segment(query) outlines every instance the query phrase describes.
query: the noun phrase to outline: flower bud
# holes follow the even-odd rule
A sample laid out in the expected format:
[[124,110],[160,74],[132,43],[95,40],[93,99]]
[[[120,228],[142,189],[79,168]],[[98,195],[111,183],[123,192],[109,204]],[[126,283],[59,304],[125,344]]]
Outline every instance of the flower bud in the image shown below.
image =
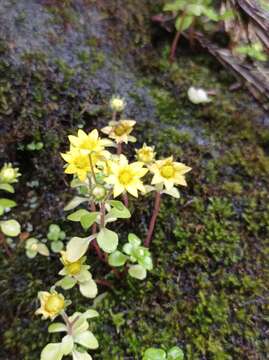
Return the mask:
[[12,183],[17,182],[17,178],[21,175],[18,171],[18,168],[13,168],[11,163],[5,163],[0,172],[0,182],[7,183]]
[[119,97],[112,97],[112,99],[110,101],[110,106],[112,110],[113,111],[118,112],[122,112],[124,109],[126,105],[125,101],[123,101],[125,100]]
[[104,186],[102,185],[97,184],[97,186],[96,184],[92,191],[92,195],[94,199],[94,200],[99,201],[103,200],[105,197],[107,192]]

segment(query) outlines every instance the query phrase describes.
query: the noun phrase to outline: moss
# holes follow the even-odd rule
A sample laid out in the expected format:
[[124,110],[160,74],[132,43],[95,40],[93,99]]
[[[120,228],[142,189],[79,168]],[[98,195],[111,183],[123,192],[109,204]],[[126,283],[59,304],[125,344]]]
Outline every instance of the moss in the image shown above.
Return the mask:
[[[149,20],[145,21],[148,11],[136,14],[136,10],[141,1],[129,1],[116,14],[124,19],[113,35],[113,42],[132,43],[128,51],[135,56],[143,77],[140,82],[150,89],[155,108],[155,121],[138,121],[137,132],[138,143],[154,143],[160,156],[167,156],[171,153],[194,169],[188,176],[188,189],[181,189],[180,201],[164,197],[152,245],[155,268],[146,281],[140,283],[128,278],[120,282],[110,274],[108,278],[114,285],[113,291],[101,288],[100,293],[107,292],[94,303],[101,316],[90,323],[100,342],[100,349],[94,352],[94,358],[104,360],[141,359],[141,352],[150,346],[182,346],[189,360],[211,359],[215,360],[232,359],[264,359],[269,350],[267,338],[268,308],[266,301],[269,226],[268,191],[268,132],[263,124],[255,120],[263,114],[245,92],[231,93],[229,87],[233,80],[206,55],[196,56],[183,49],[178,61],[172,67],[166,60],[167,47],[157,43],[157,50],[144,53],[144,45],[150,43]],[[19,207],[16,216],[25,223],[29,221],[43,234],[49,222],[64,221],[62,206],[70,190],[65,184],[59,152],[66,147],[66,136],[82,124],[90,128],[103,123],[108,117],[103,105],[108,96],[90,88],[85,90],[79,78],[94,73],[103,66],[104,57],[95,38],[89,45],[97,48],[92,52],[78,52],[80,68],[72,67],[63,60],[48,64],[42,53],[25,53],[25,66],[18,69],[6,60],[0,61],[0,111],[4,121],[1,130],[1,145],[6,151],[5,158],[16,159],[25,175],[17,194]],[[51,337],[46,331],[47,323],[37,319],[33,314],[36,307],[36,292],[54,284],[60,264],[55,255],[48,260],[39,256],[31,261],[26,259],[23,250],[19,250],[9,262],[1,252],[0,267],[2,303],[1,325],[3,332],[3,345],[0,350],[0,358],[33,360],[39,357],[40,350],[50,339],[57,340],[57,335]],[[147,195],[136,207],[131,200],[131,207],[136,209],[131,220],[120,227],[122,240],[130,229],[141,236],[145,235],[146,225],[150,217],[149,204],[153,203],[152,195]],[[188,101],[185,91],[193,84],[217,90],[217,95],[209,105],[196,106]],[[73,303],[70,309],[84,310],[91,304],[75,291],[71,294]],[[27,152],[23,149],[17,149],[17,143],[27,144],[33,141],[42,141],[45,148],[38,152]],[[108,271],[90,254],[89,259],[96,279],[105,276]],[[38,197],[38,208],[29,210],[26,205],[32,196]],[[130,95],[138,106],[143,106],[145,99],[133,91]],[[64,222],[60,224],[71,237],[78,230]],[[30,190],[26,183],[34,179],[39,181],[39,187]],[[122,29],[131,30],[130,40],[122,39]],[[117,11],[113,5],[106,15]],[[127,54],[125,48],[118,51],[123,55]],[[143,29],[136,34],[142,23]]]

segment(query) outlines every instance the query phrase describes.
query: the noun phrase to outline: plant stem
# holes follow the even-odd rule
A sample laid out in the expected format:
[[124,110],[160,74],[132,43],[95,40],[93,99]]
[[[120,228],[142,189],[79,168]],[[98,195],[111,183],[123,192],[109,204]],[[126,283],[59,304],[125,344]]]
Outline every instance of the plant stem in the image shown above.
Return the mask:
[[156,221],[160,208],[161,194],[160,192],[156,192],[155,199],[154,209],[152,215],[146,239],[145,238],[144,245],[145,247],[149,247],[150,245],[150,244]]
[[177,47],[182,31],[184,21],[186,14],[186,10],[184,10],[182,14],[180,23],[179,28],[174,38],[171,48],[169,59],[170,63],[173,63],[175,56],[175,54]]
[[117,112],[115,111],[113,111],[112,116],[112,121],[116,121],[117,116]]
[[72,335],[72,323],[70,322],[68,317],[66,313],[65,312],[64,310],[61,314],[63,319],[64,320],[67,327],[67,329],[68,335]]
[[89,158],[90,162],[91,172],[93,176],[95,184],[97,181],[96,180],[96,176],[95,175],[93,163],[91,154],[90,153]]
[[103,201],[100,205],[100,229],[104,228],[105,226],[105,204]]
[[[98,257],[101,261],[104,261],[102,253],[100,247],[99,247],[97,242],[95,238],[91,243]],[[97,226],[95,222],[94,225],[92,227],[92,235],[96,234],[97,230]],[[94,212],[96,211],[96,206],[94,202],[92,202],[91,205],[91,211]]]
[[123,193],[123,199],[125,207],[128,208],[129,200],[128,202],[128,197],[127,193]]
[[118,143],[117,148],[117,155],[120,155],[122,152],[122,143]]
[[112,289],[113,289],[113,285],[108,281],[104,279],[96,279],[95,281],[96,283],[101,285],[104,286],[108,287]]

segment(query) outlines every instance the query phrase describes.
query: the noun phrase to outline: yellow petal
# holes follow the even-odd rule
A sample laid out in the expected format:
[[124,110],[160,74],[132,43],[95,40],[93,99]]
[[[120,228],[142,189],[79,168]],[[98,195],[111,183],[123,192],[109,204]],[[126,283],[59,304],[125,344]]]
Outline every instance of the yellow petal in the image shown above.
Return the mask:
[[72,174],[76,173],[76,168],[73,164],[69,164],[71,165],[68,165],[64,172],[68,174]]
[[120,194],[124,192],[124,186],[123,186],[117,182],[114,186],[113,193],[114,197],[116,197],[120,195]]
[[130,185],[126,187],[126,189],[129,193],[135,197],[139,197],[138,196],[137,188],[131,185]]

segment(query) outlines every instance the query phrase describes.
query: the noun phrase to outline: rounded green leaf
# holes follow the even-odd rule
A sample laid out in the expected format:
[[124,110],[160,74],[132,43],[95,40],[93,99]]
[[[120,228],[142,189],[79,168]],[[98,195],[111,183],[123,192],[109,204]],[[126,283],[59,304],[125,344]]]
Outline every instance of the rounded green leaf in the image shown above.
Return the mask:
[[43,349],[41,355],[40,360],[61,360],[63,356],[62,350],[62,344],[60,343],[50,343]]
[[6,209],[7,208],[12,208],[16,206],[16,202],[12,200],[4,198],[1,198],[0,201],[0,207],[2,207]]
[[97,212],[88,212],[88,213],[83,215],[80,220],[80,222],[82,226],[85,230],[89,229],[94,223],[96,221],[97,217],[100,214]]
[[28,258],[32,259],[33,258],[37,255],[37,251],[27,250],[26,249],[26,254]]
[[182,360],[184,359],[184,355],[183,351],[178,347],[177,346],[173,347],[168,351],[167,356],[167,360]]
[[121,252],[117,250],[116,251],[110,254],[108,258],[108,264],[114,267],[123,266],[126,262],[128,258],[129,257],[125,255]]
[[136,247],[140,245],[141,243],[141,239],[140,239],[133,233],[129,233],[128,237],[128,241],[132,246]]
[[49,333],[64,332],[68,331],[67,330],[67,328],[65,324],[57,322],[58,323],[54,323],[50,325],[49,324],[48,331]]
[[80,209],[78,210],[73,213],[69,215],[68,215],[67,219],[71,221],[78,222],[80,222],[83,215],[84,216],[90,214],[90,212],[85,209]]
[[19,223],[15,220],[6,220],[8,221],[3,221],[0,223],[1,231],[6,235],[11,237],[15,237],[19,235],[21,231],[21,227]]
[[112,253],[113,252],[117,249],[118,243],[118,234],[106,228],[104,228],[98,233],[97,238],[97,242],[101,249],[108,253]]
[[76,343],[85,347],[85,348],[92,349],[97,349],[99,345],[97,340],[93,333],[89,331],[86,331],[76,336],[75,337],[75,343]]
[[137,279],[142,280],[146,278],[147,273],[146,269],[142,266],[138,264],[139,265],[131,265],[128,270],[129,275]]
[[57,282],[56,285],[61,287],[65,290],[72,289],[70,288],[74,287],[77,282],[76,279],[73,278],[68,276],[65,276],[65,277]]
[[92,358],[87,352],[83,352],[75,351],[72,353],[73,359],[74,360],[92,360]]
[[38,243],[37,245],[37,249],[38,253],[44,256],[49,256],[50,252],[49,254],[49,250],[46,245],[42,243]]
[[58,253],[63,250],[64,246],[63,242],[61,241],[53,241],[50,246],[51,246],[52,251],[56,253]]
[[66,256],[67,254],[67,260],[71,262],[74,262],[80,259],[86,252],[90,243],[95,237],[96,236],[90,236],[85,238],[75,237],[71,238],[67,245],[67,251]]
[[9,184],[5,183],[1,183],[3,184],[0,184],[0,190],[2,190],[6,191],[10,193],[14,193],[15,191],[13,186]]
[[67,355],[71,353],[73,349],[74,345],[73,337],[70,335],[66,335],[62,340],[62,351],[64,355]]
[[89,280],[89,281],[82,283],[79,284],[79,288],[82,295],[88,298],[95,298],[98,292],[97,286],[94,280],[92,279]]
[[144,352],[143,360],[166,360],[166,354],[164,350],[160,349],[150,348],[151,349],[147,349],[145,353]]
[[88,198],[76,196],[76,197],[73,198],[64,208],[65,211],[68,211],[73,209],[80,205],[80,204],[89,200]]

